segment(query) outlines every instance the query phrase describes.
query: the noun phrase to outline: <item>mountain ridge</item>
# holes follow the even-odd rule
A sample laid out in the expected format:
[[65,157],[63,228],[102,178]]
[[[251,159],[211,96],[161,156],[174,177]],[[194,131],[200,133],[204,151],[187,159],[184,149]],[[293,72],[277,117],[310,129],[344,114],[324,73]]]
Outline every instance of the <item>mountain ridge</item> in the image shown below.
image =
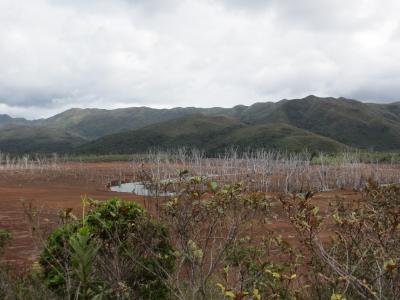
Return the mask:
[[[319,97],[311,95],[298,99],[284,99],[277,102],[257,102],[251,105],[237,105],[231,108],[215,107],[210,108],[180,107],[165,109],[150,108],[145,106],[115,109],[111,110],[96,108],[73,108],[48,118],[30,121],[22,118],[13,118],[7,115],[0,115],[0,135],[6,126],[16,126],[14,132],[18,137],[18,126],[22,125],[36,128],[36,131],[47,132],[42,128],[48,128],[49,135],[65,137],[66,141],[71,137],[71,145],[80,146],[110,135],[139,130],[146,127],[183,118],[193,118],[197,120],[200,114],[205,117],[222,116],[236,120],[244,127],[249,126],[248,132],[252,133],[264,130],[266,135],[273,133],[272,127],[276,126],[274,134],[278,132],[284,132],[282,124],[289,125],[298,142],[301,135],[320,141],[325,137],[324,144],[331,144],[334,149],[340,149],[339,145],[344,145],[349,147],[382,151],[395,151],[400,150],[400,102],[387,103],[383,104],[361,102],[353,99],[328,97]],[[257,141],[260,137],[249,140],[244,137],[250,147],[257,145]],[[231,143],[241,144],[242,140],[232,139]],[[20,138],[29,142],[29,136],[24,135]],[[184,130],[177,122],[175,130]],[[2,145],[0,140],[0,151],[4,151]],[[332,141],[338,142],[334,147]],[[285,143],[286,147],[291,143]],[[211,127],[207,127],[211,132]],[[229,136],[228,132],[226,142]]]
[[222,153],[228,148],[233,146],[240,151],[246,151],[249,147],[278,149],[298,152],[306,148],[311,151],[325,150],[326,152],[344,150],[346,146],[327,138],[284,124],[248,125],[228,116],[210,116],[197,114],[187,116],[177,119],[151,125],[135,130],[109,135],[78,147],[76,153],[81,154],[112,154],[139,153],[154,148],[162,150],[183,147],[197,148],[212,156]]

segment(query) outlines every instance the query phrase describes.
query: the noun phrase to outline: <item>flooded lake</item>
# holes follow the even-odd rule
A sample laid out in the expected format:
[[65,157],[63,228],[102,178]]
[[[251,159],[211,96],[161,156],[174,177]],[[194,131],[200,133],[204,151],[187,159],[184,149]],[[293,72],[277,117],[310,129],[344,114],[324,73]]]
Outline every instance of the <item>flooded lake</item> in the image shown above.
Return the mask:
[[156,196],[156,194],[159,196],[172,196],[175,194],[172,192],[167,192],[161,191],[157,192],[149,189],[141,182],[131,182],[129,183],[123,183],[119,185],[115,185],[110,187],[110,190],[115,192],[128,193],[132,193],[137,195],[146,196]]

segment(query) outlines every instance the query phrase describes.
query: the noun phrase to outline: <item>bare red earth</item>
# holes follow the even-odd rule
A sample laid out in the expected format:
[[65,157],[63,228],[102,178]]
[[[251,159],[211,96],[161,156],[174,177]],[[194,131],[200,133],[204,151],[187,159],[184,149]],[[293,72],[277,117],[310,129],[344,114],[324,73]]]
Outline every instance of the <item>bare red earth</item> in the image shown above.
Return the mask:
[[[82,211],[82,197],[86,196],[100,200],[104,200],[116,196],[126,200],[134,200],[152,210],[151,200],[140,196],[110,192],[106,186],[109,181],[119,179],[123,180],[133,176],[135,167],[127,163],[94,163],[80,164],[66,164],[53,170],[0,170],[0,228],[9,230],[14,238],[7,246],[3,259],[13,265],[26,265],[36,260],[40,246],[35,246],[31,230],[23,209],[21,200],[31,204],[41,210],[41,222],[56,226],[57,222],[57,216],[60,210],[72,208],[75,215],[80,215]],[[270,224],[254,224],[252,234],[261,235],[267,229],[276,231],[290,239],[294,238],[293,231],[278,204],[273,208],[278,218]],[[338,192],[320,193],[314,199],[322,211],[327,209],[328,203],[336,197],[340,197],[349,200],[359,197],[358,193],[350,191],[342,191]]]

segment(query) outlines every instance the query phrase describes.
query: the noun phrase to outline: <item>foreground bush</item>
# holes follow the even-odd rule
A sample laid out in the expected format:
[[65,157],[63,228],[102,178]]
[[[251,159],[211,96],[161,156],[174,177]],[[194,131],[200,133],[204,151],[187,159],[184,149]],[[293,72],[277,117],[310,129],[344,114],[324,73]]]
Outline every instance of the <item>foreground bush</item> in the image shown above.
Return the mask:
[[[19,299],[54,299],[54,294],[46,288],[38,274],[32,273],[25,275],[23,273],[17,274],[10,266],[3,264],[5,263],[0,263],[0,299],[10,300]],[[0,254],[1,254],[7,242],[11,240],[12,238],[11,234],[6,230],[0,229]]]
[[166,299],[168,292],[168,288],[165,284],[165,279],[173,269],[174,263],[174,257],[166,229],[162,225],[151,219],[143,209],[134,202],[124,202],[118,199],[112,199],[105,202],[89,201],[89,210],[81,222],[68,220],[65,225],[55,230],[49,237],[45,248],[40,258],[45,283],[60,296],[70,298],[90,299],[94,297],[103,298],[149,299]]
[[8,231],[1,229],[0,230],[0,253],[1,255],[6,243],[12,238],[10,233]]
[[229,185],[222,185],[217,182],[198,176],[191,177],[185,172],[181,172],[177,188],[178,192],[176,196],[167,201],[163,207],[160,217],[170,230],[174,237],[177,256],[177,271],[171,283],[175,290],[175,297],[182,300],[237,299],[295,299],[299,289],[296,272],[298,265],[296,254],[282,238],[271,231],[265,232],[262,237],[251,237],[256,228],[264,225],[271,217],[271,198],[264,193],[249,192],[245,184],[241,182]]
[[16,300],[14,299],[23,300],[27,299],[38,300],[47,300],[57,299],[56,295],[51,291],[47,287],[43,282],[39,275],[34,273],[25,274],[21,273],[16,273],[11,267],[0,265],[0,299],[9,300]]
[[[339,199],[331,204],[331,210],[325,218],[319,212],[318,207],[312,203],[312,195],[287,197],[281,199],[290,217],[291,221],[297,229],[299,237],[307,248],[307,253],[311,254],[309,262],[310,272],[309,280],[313,299],[325,299],[332,293],[341,299],[345,296],[349,299],[400,299],[400,187],[395,185],[380,186],[371,180],[366,187],[362,198],[358,201],[345,203]],[[330,242],[324,242],[321,238],[321,228],[324,222],[333,234]]]
[[[128,299],[229,300],[296,299],[340,300],[359,299],[400,299],[400,187],[392,185],[380,186],[371,181],[367,185],[361,198],[348,203],[339,199],[331,203],[329,210],[321,212],[311,192],[303,194],[284,194],[277,198],[248,191],[242,182],[225,186],[202,177],[190,176],[185,170],[174,183],[176,194],[170,198],[159,197],[158,221],[154,221],[138,204],[114,199],[104,202],[85,200],[82,220],[77,220],[68,210],[61,215],[62,225],[50,234],[40,258],[40,266],[25,276],[19,276],[0,267],[0,299]],[[292,244],[273,232],[274,224],[274,208],[285,212],[294,228]],[[0,236],[0,250],[10,236],[4,232]]]

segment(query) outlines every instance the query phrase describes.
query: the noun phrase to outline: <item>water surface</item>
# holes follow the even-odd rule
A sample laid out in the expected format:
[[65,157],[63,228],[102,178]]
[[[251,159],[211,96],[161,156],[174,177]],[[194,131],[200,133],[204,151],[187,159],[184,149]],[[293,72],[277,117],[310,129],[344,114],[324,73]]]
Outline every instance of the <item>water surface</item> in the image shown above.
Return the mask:
[[129,183],[123,183],[119,185],[115,185],[110,187],[110,190],[115,192],[128,193],[132,193],[136,195],[147,196],[172,196],[175,194],[171,192],[169,192],[159,191],[158,193],[149,189],[141,182],[131,182]]

